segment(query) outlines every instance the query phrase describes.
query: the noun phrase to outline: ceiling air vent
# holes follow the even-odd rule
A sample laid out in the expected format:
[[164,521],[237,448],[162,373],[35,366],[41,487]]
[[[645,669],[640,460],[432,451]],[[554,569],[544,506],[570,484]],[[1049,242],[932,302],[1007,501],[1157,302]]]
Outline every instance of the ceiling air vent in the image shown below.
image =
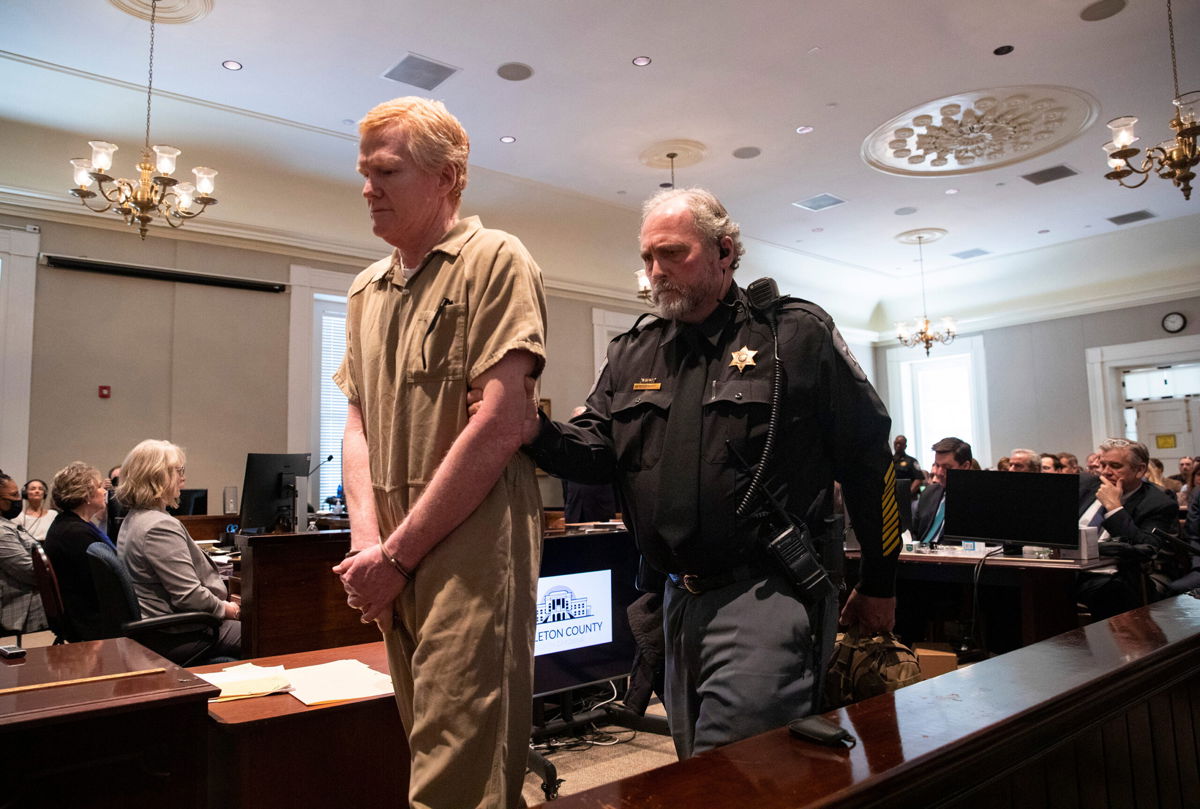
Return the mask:
[[847,201],[828,193],[823,193],[804,200],[793,202],[794,206],[807,210],[815,212],[838,206]]
[[382,75],[394,81],[411,85],[430,92],[461,69],[410,52],[406,57]]
[[1155,218],[1156,215],[1147,210],[1142,210],[1128,213],[1108,218],[1109,221],[1116,225],[1124,225],[1149,219]]
[[1079,173],[1065,165],[1058,165],[1022,176],[1022,178],[1031,183],[1036,185],[1040,185],[1059,180],[1078,174]]
[[977,248],[950,254],[953,256],[961,260],[966,260],[990,254],[990,251],[978,248]]

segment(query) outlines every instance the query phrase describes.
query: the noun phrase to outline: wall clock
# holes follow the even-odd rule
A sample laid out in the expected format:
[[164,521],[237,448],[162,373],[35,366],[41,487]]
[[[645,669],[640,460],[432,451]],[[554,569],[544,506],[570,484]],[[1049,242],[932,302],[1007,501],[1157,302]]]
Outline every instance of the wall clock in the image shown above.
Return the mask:
[[1162,327],[1166,332],[1174,334],[1183,330],[1187,324],[1187,319],[1182,313],[1176,312],[1170,312],[1163,317],[1161,323]]

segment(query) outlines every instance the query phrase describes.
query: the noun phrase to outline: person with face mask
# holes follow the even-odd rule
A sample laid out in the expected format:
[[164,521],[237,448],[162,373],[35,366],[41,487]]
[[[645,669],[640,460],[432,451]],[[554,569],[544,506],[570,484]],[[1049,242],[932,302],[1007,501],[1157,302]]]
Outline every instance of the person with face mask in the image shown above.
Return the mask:
[[30,549],[36,541],[27,531],[18,527],[12,520],[21,514],[22,502],[18,487],[14,479],[0,471],[0,635],[29,633],[47,629],[47,623],[40,597],[37,592]]

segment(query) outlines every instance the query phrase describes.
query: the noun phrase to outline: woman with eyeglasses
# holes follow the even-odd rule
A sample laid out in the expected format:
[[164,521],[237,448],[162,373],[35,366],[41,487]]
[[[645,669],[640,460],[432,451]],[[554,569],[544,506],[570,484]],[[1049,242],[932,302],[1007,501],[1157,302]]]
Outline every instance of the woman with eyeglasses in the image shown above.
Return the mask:
[[53,498],[59,512],[47,531],[44,547],[58,582],[67,617],[66,639],[70,641],[99,639],[106,636],[100,613],[99,599],[94,586],[86,552],[91,543],[102,542],[113,545],[111,540],[94,522],[104,512],[107,490],[102,473],[96,468],[78,460],[58,471],[53,478]]
[[[227,587],[214,564],[192,539],[181,522],[166,511],[167,506],[178,506],[181,487],[186,480],[185,455],[181,448],[167,441],[150,439],[137,444],[122,463],[117,499],[127,510],[118,537],[118,555],[128,568],[143,618],[193,611],[209,612],[222,620],[217,647],[211,651],[212,656],[241,657],[240,605],[230,599]],[[154,650],[171,660],[188,659],[207,643],[191,630],[171,633],[179,637]]]

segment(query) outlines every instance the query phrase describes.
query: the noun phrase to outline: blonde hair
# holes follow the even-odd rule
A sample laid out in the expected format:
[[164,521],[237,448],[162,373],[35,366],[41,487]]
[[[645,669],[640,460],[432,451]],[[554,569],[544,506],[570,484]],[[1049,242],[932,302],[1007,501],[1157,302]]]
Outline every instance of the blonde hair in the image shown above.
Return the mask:
[[442,102],[415,96],[408,96],[381,103],[370,110],[358,124],[360,138],[391,126],[399,127],[407,136],[407,154],[418,167],[430,174],[438,174],[447,163],[456,171],[456,182],[450,193],[450,199],[458,206],[468,178],[469,137],[459,121],[450,113]]
[[127,509],[154,509],[178,505],[178,497],[167,501],[167,493],[172,486],[174,469],[184,465],[186,460],[184,450],[171,442],[163,440],[148,439],[141,442],[132,449],[121,464],[120,480],[116,493],[118,499]]
[[64,511],[73,511],[89,499],[97,485],[104,480],[100,470],[81,461],[75,461],[57,472],[54,477],[52,499],[58,509]]

